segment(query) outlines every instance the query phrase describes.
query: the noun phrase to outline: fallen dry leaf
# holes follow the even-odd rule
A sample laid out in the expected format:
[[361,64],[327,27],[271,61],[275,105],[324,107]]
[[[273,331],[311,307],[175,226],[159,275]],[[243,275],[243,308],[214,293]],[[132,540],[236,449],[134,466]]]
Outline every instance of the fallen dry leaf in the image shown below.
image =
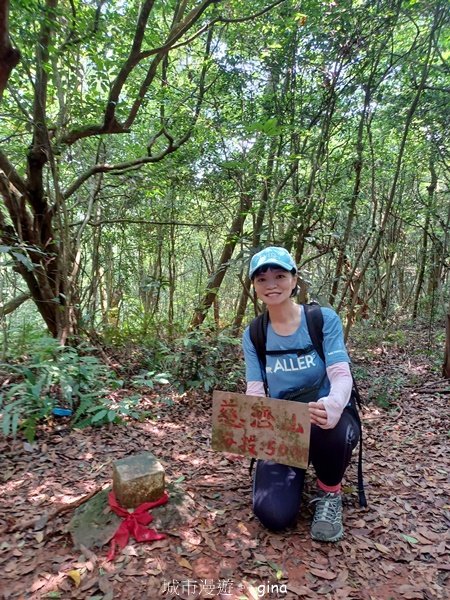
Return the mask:
[[71,570],[66,573],[68,577],[72,579],[75,584],[76,587],[79,587],[81,582],[81,574],[79,570]]
[[331,580],[335,579],[337,577],[336,573],[326,570],[321,570],[312,568],[309,572],[318,577],[322,579]]
[[192,565],[191,564],[188,560],[182,557],[181,557],[177,559],[177,561],[179,565],[192,571],[193,569]]

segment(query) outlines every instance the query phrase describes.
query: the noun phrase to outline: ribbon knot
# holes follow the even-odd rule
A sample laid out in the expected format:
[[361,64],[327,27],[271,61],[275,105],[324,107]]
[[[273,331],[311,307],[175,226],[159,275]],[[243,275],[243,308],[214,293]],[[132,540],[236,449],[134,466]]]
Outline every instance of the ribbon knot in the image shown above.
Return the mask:
[[166,535],[157,533],[155,529],[145,527],[153,521],[153,516],[147,511],[168,502],[168,495],[165,491],[163,496],[154,502],[147,502],[140,505],[131,513],[119,505],[114,492],[110,492],[108,496],[108,502],[113,512],[124,519],[116,531],[111,541],[110,548],[108,553],[107,560],[113,560],[116,553],[116,545],[119,549],[123,549],[127,544],[131,535],[137,542],[155,541],[166,538]]

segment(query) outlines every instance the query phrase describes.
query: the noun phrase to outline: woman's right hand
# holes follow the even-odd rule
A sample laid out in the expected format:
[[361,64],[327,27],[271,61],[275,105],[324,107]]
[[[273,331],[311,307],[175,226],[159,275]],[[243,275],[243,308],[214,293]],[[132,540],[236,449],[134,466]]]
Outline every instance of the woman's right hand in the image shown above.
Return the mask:
[[312,402],[308,403],[309,411],[310,415],[311,423],[317,425],[322,428],[325,429],[329,428],[328,423],[328,417],[326,409],[322,399],[320,399],[316,402]]

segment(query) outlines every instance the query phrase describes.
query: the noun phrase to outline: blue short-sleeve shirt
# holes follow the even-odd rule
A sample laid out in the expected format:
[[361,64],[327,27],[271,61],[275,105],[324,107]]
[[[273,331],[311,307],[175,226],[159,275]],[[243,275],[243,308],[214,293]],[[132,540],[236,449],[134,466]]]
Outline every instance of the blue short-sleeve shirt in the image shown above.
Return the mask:
[[[287,350],[286,354],[278,355],[266,355],[266,373],[270,396],[274,398],[284,397],[286,393],[303,388],[319,387],[318,398],[329,395],[330,383],[326,375],[326,367],[330,366],[339,362],[350,362],[344,341],[341,321],[335,311],[329,308],[322,307],[324,321],[323,328],[323,347],[325,358],[324,363],[313,347],[307,326],[303,307],[301,306],[301,317],[299,327],[293,334],[285,336],[276,334],[269,321],[266,347],[267,351],[276,350]],[[246,381],[263,381],[260,364],[255,348],[250,338],[249,327],[247,327],[243,336],[243,347],[246,366]],[[299,355],[289,350],[305,349],[306,353]]]

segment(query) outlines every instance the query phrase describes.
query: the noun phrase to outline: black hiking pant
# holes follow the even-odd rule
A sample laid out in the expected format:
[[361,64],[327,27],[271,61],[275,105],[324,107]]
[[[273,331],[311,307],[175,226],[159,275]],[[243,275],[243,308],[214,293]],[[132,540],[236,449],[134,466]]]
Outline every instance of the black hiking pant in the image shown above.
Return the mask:
[[[253,483],[253,512],[264,526],[274,531],[282,530],[294,524],[300,509],[305,478],[305,470],[297,467],[292,467],[271,461],[257,460]],[[359,440],[360,430],[351,408],[345,408],[337,425],[332,429],[323,429],[316,425],[311,425],[309,463],[313,465],[318,479],[326,485],[333,486],[340,483],[349,464],[352,452]]]

